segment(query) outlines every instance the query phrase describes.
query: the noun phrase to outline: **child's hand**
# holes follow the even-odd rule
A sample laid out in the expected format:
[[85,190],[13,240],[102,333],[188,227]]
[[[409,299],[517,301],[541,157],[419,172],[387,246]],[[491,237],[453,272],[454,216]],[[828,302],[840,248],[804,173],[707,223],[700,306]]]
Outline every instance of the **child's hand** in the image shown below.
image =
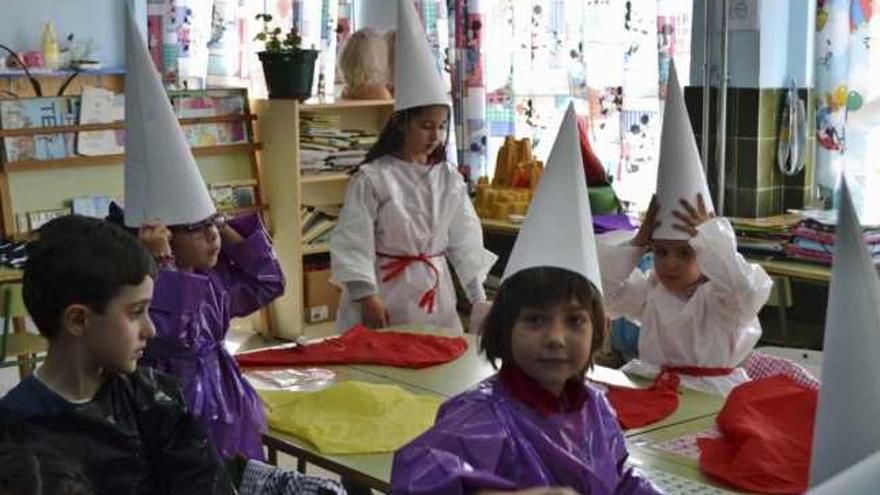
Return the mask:
[[689,234],[692,236],[697,236],[697,227],[705,222],[710,220],[715,217],[714,213],[707,210],[702,194],[697,194],[697,208],[694,208],[693,205],[683,198],[679,200],[686,213],[677,210],[673,211],[673,215],[683,223],[681,224],[673,224],[673,228]]
[[155,257],[162,256],[169,256],[173,253],[170,246],[170,242],[172,235],[171,231],[160,221],[155,220],[143,224],[140,228],[138,234],[138,238]]
[[379,294],[373,294],[360,300],[363,323],[368,327],[373,329],[384,328],[388,326],[390,318],[386,307]]
[[642,247],[647,246],[650,242],[653,232],[661,223],[657,218],[659,211],[659,205],[656,200],[656,194],[652,196],[652,197],[645,217],[636,235],[631,241],[631,245]]

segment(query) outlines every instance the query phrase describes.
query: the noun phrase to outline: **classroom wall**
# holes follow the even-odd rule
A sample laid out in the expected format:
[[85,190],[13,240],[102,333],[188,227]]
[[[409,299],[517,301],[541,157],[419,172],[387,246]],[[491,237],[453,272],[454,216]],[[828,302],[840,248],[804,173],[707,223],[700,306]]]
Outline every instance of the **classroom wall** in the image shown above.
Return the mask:
[[[776,1],[746,0],[747,4],[757,5],[757,23],[754,29],[733,27],[729,33],[728,42],[729,86],[741,88],[778,87],[787,86],[789,77],[793,77],[798,87],[813,87],[813,67],[815,12],[815,2],[806,0]],[[712,39],[712,50],[710,73],[714,85],[718,85],[720,70],[720,49],[721,0],[694,2],[694,22],[692,44],[691,82],[698,85],[703,76],[702,62],[704,37],[702,24],[703,11],[707,3],[711,3],[710,35]]]
[[[89,38],[93,40],[94,56],[104,63],[106,67],[124,67],[124,12],[126,0],[0,0],[0,6],[4,12],[0,17],[0,42],[17,51],[40,50],[41,46],[42,33],[45,23],[49,21],[53,23],[60,42],[70,33],[74,33],[76,39],[84,40]],[[134,2],[136,16],[139,20],[142,32],[146,32],[146,0],[127,0]]]

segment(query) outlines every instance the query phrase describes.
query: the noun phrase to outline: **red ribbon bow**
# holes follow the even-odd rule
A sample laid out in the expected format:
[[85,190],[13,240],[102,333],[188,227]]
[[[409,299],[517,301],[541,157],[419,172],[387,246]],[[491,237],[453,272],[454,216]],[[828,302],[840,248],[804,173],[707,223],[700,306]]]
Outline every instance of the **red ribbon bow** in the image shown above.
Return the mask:
[[436,294],[439,286],[440,276],[439,271],[430,259],[441,256],[442,254],[427,255],[422,253],[415,255],[392,255],[381,253],[377,253],[378,256],[393,260],[380,266],[380,269],[384,274],[381,282],[387,282],[401,275],[406,268],[413,263],[424,263],[432,272],[435,278],[433,286],[422,294],[419,302],[419,306],[428,313],[433,313],[436,305]]

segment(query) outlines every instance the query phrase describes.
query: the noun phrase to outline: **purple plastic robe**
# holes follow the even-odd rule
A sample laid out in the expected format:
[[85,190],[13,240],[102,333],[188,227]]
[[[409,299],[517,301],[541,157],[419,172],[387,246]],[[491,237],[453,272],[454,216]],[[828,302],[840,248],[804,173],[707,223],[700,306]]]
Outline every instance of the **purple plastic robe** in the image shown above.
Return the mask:
[[160,271],[156,281],[150,313],[158,335],[149,342],[142,363],[175,375],[180,379],[187,403],[196,417],[200,419],[222,457],[230,457],[239,454],[255,459],[263,459],[260,435],[266,425],[262,404],[256,393],[243,377],[236,362],[223,345],[231,318],[245,316],[255,311],[283,293],[284,278],[269,239],[257,214],[233,219],[229,224],[245,238],[239,245],[222,245],[217,265],[209,272]]
[[395,453],[392,474],[392,493],[397,494],[456,494],[471,493],[481,490],[510,490],[544,486],[567,486],[582,494],[656,494],[663,493],[623,464],[628,454],[620,428],[604,396],[587,386],[587,399],[579,410],[547,416],[511,396],[497,375],[482,382],[474,389],[451,399],[440,407],[435,426]]

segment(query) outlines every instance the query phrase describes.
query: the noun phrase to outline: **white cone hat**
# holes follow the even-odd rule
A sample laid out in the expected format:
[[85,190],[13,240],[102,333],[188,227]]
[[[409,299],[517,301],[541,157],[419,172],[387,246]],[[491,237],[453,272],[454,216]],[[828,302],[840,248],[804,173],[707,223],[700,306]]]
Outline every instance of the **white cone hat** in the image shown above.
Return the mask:
[[667,96],[664,109],[656,194],[660,209],[658,220],[662,223],[653,233],[652,238],[659,239],[688,240],[690,235],[672,227],[681,222],[673,216],[672,212],[676,210],[684,211],[679,202],[683,198],[696,207],[696,196],[701,193],[708,209],[714,211],[700,157],[687,112],[681,88],[673,60],[670,65]]
[[505,280],[523,269],[546,266],[561,268],[581,274],[601,290],[601,281],[586,182],[579,143],[574,105],[570,103],[561,124],[535,194],[513,248],[503,276]]
[[429,46],[424,28],[413,4],[413,0],[398,0],[397,29],[395,48],[395,69],[394,80],[395,102],[394,110],[398,111],[416,107],[431,105],[449,105],[450,101],[436,64],[434,56]]
[[880,340],[880,282],[863,240],[861,228],[853,206],[845,176],[841,181],[839,212],[824,337],[822,375],[814,434],[810,474],[810,486],[818,485],[880,450],[880,360],[877,356]]
[[880,486],[880,451],[874,454],[826,481],[813,489],[807,492],[808,495],[876,495]]
[[125,224],[129,227],[138,227],[147,221],[157,219],[168,225],[186,224],[203,220],[214,214],[216,210],[184,134],[176,117],[130,7],[126,15],[126,53],[125,108],[126,136],[124,173],[125,193]]

